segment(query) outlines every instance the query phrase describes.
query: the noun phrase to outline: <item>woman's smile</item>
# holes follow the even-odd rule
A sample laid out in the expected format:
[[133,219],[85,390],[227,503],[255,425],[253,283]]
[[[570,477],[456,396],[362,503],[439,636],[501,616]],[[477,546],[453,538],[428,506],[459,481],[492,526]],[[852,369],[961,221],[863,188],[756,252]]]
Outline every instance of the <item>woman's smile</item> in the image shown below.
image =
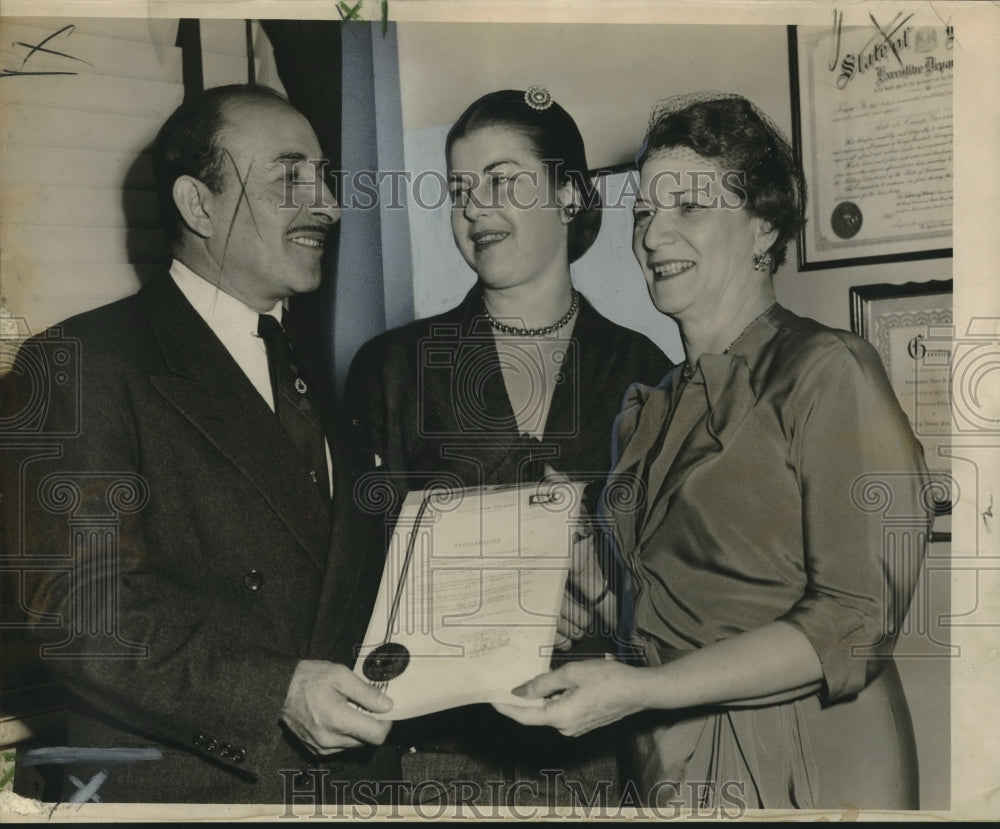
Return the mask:
[[493,230],[483,230],[471,234],[470,238],[475,246],[477,252],[483,251],[501,242],[510,236],[510,232]]
[[696,263],[690,260],[662,260],[650,262],[647,266],[656,280],[666,279],[680,274],[694,267]]

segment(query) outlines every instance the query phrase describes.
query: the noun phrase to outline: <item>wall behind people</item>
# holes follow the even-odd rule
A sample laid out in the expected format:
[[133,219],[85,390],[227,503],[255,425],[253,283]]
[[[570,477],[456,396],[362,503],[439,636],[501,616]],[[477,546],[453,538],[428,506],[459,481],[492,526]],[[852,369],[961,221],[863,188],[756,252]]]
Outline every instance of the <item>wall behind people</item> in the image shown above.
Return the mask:
[[[786,27],[782,26],[690,25],[446,24],[407,23],[398,25],[399,58],[406,168],[415,176],[424,171],[444,172],[443,139],[451,122],[478,96],[498,88],[521,88],[542,83],[573,116],[583,133],[592,169],[630,163],[643,136],[652,104],[664,96],[702,90],[738,91],[759,105],[787,135],[791,130],[791,106]],[[654,338],[674,357],[680,344],[671,324],[649,308],[640,273],[631,255],[629,203],[605,214],[605,226],[593,250],[574,266],[574,278],[604,313],[618,321],[627,321]],[[779,300],[798,313],[839,328],[850,328],[848,290],[855,284],[894,283],[950,278],[950,260],[930,260],[798,273],[794,247],[775,280]],[[431,210],[410,207],[410,232],[414,270],[412,287],[416,316],[428,316],[454,303],[472,283],[473,276],[452,245],[447,205]],[[429,175],[423,187],[423,200],[434,205],[438,194]],[[407,274],[398,275],[398,290],[406,290]],[[406,321],[389,319],[390,325]]]
[[[177,20],[36,17],[3,19],[0,30],[11,51],[4,51],[4,70],[41,73],[6,78],[1,89],[3,158],[0,170],[0,242],[3,252],[2,290],[5,339],[39,331],[62,319],[135,292],[146,277],[166,260],[166,245],[157,221],[155,187],[147,149],[162,122],[184,97],[184,75]],[[199,23],[204,86],[247,82],[245,22],[241,20],[206,20]],[[256,50],[257,81],[279,87],[269,48]],[[266,45],[267,39],[255,24],[254,42]]]

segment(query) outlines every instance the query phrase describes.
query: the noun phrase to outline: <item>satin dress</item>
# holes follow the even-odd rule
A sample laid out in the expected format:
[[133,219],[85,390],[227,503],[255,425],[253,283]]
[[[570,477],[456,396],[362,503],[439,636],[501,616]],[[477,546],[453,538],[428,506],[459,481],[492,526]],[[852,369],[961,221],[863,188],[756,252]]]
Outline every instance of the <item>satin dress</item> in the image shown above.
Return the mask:
[[779,619],[802,631],[816,651],[823,670],[822,690],[808,696],[779,702],[650,713],[626,719],[628,773],[644,802],[718,808],[738,803],[748,808],[917,808],[917,770],[912,724],[891,652],[914,589],[928,540],[932,500],[922,449],[896,399],[875,350],[862,339],[797,316],[777,305],[750,326],[725,355],[703,354],[690,380],[675,369],[659,387],[633,386],[615,423],[615,462],[601,504],[623,566],[623,629],[648,665],[664,662]]

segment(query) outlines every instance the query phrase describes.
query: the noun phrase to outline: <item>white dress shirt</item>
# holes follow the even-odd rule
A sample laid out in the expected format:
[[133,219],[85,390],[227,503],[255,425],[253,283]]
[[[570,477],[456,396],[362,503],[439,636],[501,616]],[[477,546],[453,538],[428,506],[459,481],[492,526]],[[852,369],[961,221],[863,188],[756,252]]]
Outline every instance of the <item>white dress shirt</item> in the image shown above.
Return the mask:
[[[275,410],[273,393],[270,378],[266,346],[263,339],[257,334],[258,312],[198,275],[178,260],[174,259],[168,271],[183,294],[217,337],[271,409]],[[327,464],[332,493],[333,471],[329,445],[326,441]],[[279,302],[268,312],[280,323],[283,303]]]

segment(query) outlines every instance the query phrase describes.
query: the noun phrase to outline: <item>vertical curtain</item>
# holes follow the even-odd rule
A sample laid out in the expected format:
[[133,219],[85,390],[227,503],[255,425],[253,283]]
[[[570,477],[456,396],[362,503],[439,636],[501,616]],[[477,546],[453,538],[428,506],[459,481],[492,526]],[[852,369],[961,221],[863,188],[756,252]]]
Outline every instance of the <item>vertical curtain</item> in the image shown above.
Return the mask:
[[175,46],[182,49],[182,72],[184,87],[184,99],[187,100],[200,94],[204,89],[203,67],[201,46],[200,23],[199,19],[183,18],[178,21],[178,25]]
[[[290,101],[311,123],[325,157],[329,159],[328,173],[339,170],[341,163],[342,50],[340,21],[261,20],[261,25],[272,45],[277,72]],[[330,236],[323,260],[324,282],[315,293],[295,298],[290,304],[289,333],[298,348],[318,356],[323,374],[324,396],[328,401],[336,398],[331,342],[335,305],[336,269],[339,246],[339,226]],[[331,176],[327,181],[333,188],[335,183]]]

